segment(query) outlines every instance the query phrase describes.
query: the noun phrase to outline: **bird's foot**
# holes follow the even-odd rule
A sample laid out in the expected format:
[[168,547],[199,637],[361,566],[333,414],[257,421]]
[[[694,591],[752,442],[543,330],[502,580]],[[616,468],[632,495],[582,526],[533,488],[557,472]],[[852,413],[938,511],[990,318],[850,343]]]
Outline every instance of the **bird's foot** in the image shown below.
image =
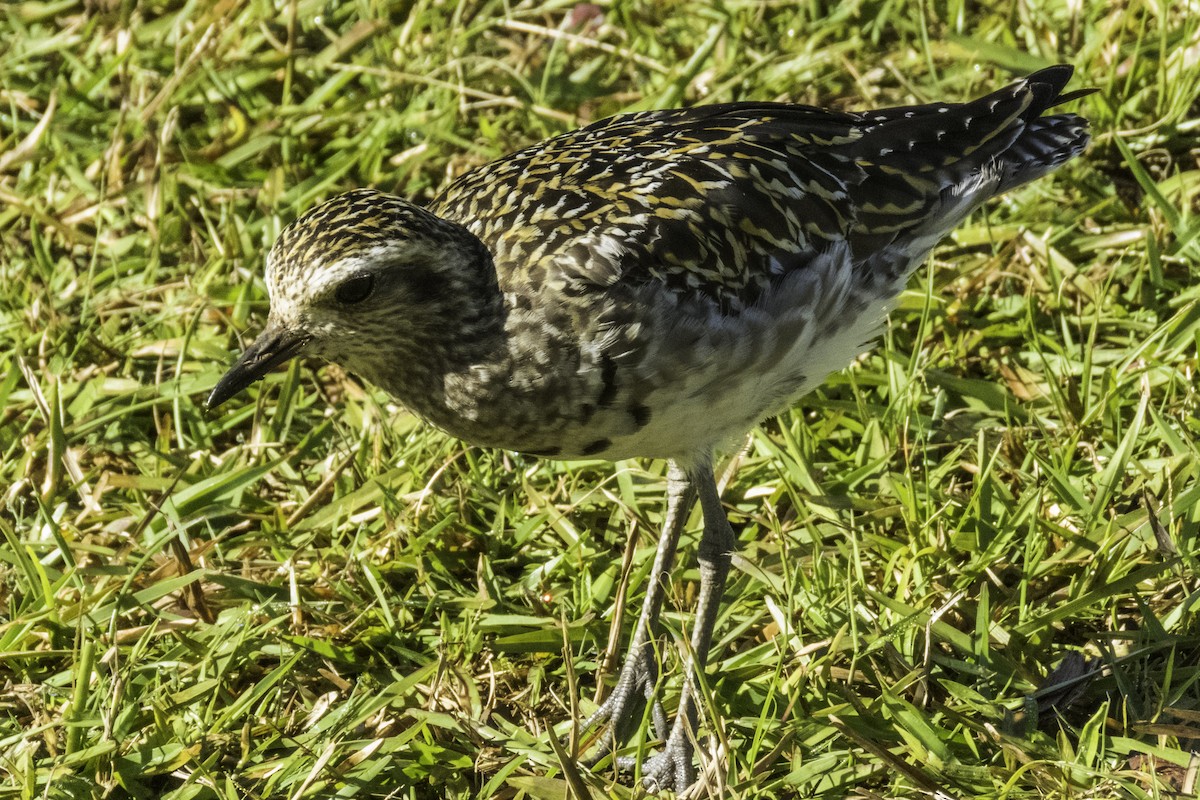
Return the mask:
[[[664,742],[661,749],[642,763],[640,771],[643,785],[651,794],[666,790],[680,792],[695,782],[697,774],[693,761],[695,742],[695,711],[690,705],[669,725],[665,711],[656,696],[656,679],[659,668],[652,647],[641,649],[643,657],[628,656],[613,692],[583,724],[583,730],[596,731],[580,763],[592,767],[607,754],[614,753],[640,729],[648,706],[655,736]],[[619,772],[629,775],[639,772],[639,762],[636,756],[614,757],[614,764]],[[686,691],[682,703],[691,704]]]
[[[649,703],[654,731],[659,738],[666,738],[668,734],[667,717],[660,702],[655,696],[658,668],[653,647],[647,646],[633,650],[627,657],[612,693],[582,725],[583,730],[597,730],[597,734],[582,761],[589,766],[594,765],[607,754],[614,752],[640,728]],[[617,765],[620,770],[627,770],[634,766],[634,759],[618,758]]]
[[660,751],[645,762],[642,769],[642,782],[648,792],[655,793],[665,790],[680,792],[690,786],[696,781],[697,773],[693,763],[693,732],[677,721],[668,739]]

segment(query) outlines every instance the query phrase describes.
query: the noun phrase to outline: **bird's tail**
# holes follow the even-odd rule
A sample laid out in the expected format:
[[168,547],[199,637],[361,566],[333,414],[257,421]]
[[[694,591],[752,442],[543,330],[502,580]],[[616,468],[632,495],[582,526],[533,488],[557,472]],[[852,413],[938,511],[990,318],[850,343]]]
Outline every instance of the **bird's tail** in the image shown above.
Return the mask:
[[1063,94],[1062,90],[1074,71],[1070,66],[1061,65],[1042,70],[1026,78],[1024,82],[1032,96],[1028,109],[1023,115],[1024,128],[1011,144],[996,158],[1001,171],[997,193],[1002,193],[1043,176],[1082,152],[1089,142],[1088,124],[1084,118],[1072,113],[1063,113],[1043,116],[1050,108],[1092,93],[1093,88]]
[[864,115],[868,126],[854,147],[866,158],[886,147],[892,164],[917,179],[928,179],[959,196],[982,200],[1043,176],[1084,150],[1089,140],[1086,120],[1076,114],[1066,113],[1044,116],[1049,109],[1088,94],[1093,90],[1062,92],[1074,71],[1068,64],[1048,67],[995,92],[963,104],[933,104],[885,109]]

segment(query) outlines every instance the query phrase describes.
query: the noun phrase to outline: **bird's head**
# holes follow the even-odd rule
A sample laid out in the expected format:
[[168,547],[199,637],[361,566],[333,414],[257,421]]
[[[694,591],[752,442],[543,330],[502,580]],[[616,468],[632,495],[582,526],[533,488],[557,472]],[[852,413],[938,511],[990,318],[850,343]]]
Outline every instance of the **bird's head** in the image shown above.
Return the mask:
[[462,228],[400,198],[367,189],[345,193],[305,213],[283,231],[266,258],[266,282],[271,307],[265,328],[216,385],[206,403],[210,409],[218,406],[284,362],[301,355],[321,356],[374,380],[389,364],[400,365],[457,314],[453,305],[480,292],[481,264],[491,265],[480,241]]

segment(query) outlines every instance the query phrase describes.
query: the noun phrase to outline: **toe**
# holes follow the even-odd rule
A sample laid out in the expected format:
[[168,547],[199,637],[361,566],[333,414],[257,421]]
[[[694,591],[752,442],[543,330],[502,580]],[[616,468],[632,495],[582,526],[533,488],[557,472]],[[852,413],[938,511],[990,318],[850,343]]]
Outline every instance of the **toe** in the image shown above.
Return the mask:
[[692,763],[692,748],[689,744],[678,739],[673,739],[664,746],[663,750],[644,763],[642,778],[643,784],[648,791],[654,793],[666,790],[680,792],[696,781],[696,771]]

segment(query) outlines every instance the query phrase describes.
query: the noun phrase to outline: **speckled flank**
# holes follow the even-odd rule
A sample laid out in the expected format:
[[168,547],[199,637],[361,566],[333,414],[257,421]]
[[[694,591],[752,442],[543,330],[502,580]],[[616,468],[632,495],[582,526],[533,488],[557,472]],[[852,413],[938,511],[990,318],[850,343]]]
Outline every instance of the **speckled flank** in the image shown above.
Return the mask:
[[[560,457],[691,457],[739,435],[846,364],[876,333],[889,304],[938,239],[987,198],[1051,171],[1087,146],[1086,122],[1073,114],[1042,115],[1058,101],[1071,69],[1056,66],[974,102],[843,113],[793,105],[744,103],[616,116],[520,151],[459,178],[426,209],[371,190],[352,191],[305,214],[282,234],[267,261],[273,323],[312,336],[310,351],[333,359],[378,384],[434,424],[474,443]],[[360,273],[374,276],[374,291],[365,302],[345,307],[335,299],[337,285]]]

